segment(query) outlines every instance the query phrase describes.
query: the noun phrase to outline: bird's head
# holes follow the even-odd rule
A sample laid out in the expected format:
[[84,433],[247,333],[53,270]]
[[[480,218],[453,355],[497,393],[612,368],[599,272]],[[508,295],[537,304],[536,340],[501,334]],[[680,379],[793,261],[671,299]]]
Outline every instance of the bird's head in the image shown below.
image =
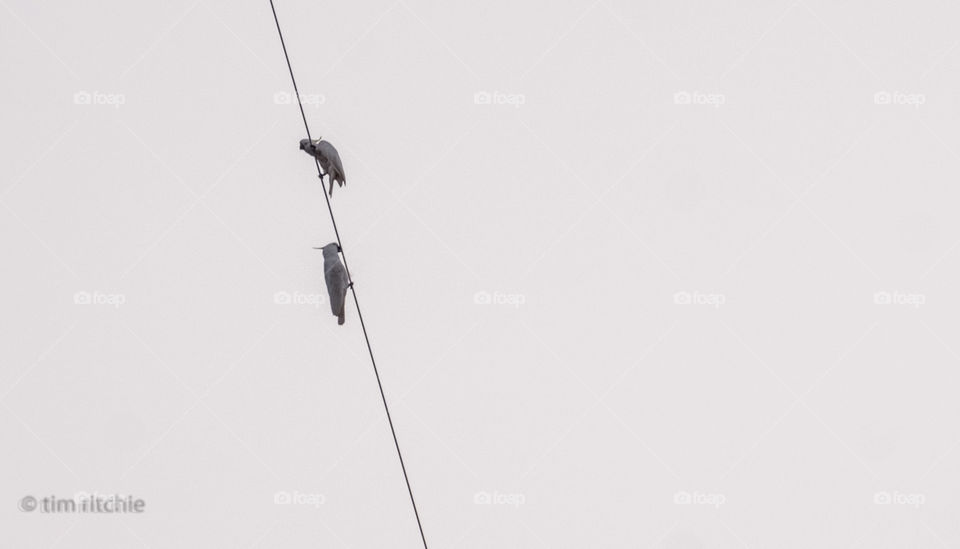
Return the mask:
[[336,254],[340,251],[337,242],[332,242],[322,247],[315,247],[312,249],[322,250],[324,255]]
[[310,139],[300,139],[300,150],[308,150],[308,147],[314,147],[321,142],[322,137],[318,137],[318,138],[311,141]]

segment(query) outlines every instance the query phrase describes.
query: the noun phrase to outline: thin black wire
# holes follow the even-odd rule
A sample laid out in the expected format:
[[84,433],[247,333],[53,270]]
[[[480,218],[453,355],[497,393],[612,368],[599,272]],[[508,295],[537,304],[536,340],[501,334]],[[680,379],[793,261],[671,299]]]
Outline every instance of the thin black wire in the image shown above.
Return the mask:
[[[323,190],[324,196],[346,272],[365,340],[388,421],[406,485],[417,523],[424,549],[428,549],[421,521],[403,458],[385,394],[361,311],[359,303],[347,262],[346,254],[343,248],[331,204],[323,178],[324,174],[318,159],[314,158]],[[308,138],[312,141],[310,130],[300,96],[276,11],[273,0],[269,0],[288,69],[298,102],[299,107]],[[331,179],[330,184],[335,184]]]

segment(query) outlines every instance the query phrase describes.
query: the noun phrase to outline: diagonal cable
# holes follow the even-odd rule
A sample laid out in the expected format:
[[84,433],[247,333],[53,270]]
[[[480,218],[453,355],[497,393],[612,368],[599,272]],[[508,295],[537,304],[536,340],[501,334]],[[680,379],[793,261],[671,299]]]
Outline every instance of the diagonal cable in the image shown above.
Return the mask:
[[[396,433],[368,334],[365,325],[356,292],[349,269],[345,252],[343,248],[335,217],[323,178],[324,174],[318,159],[314,158],[326,203],[349,283],[349,287],[354,301],[371,361],[397,453],[423,545],[424,549],[428,549],[423,529]],[[270,0],[271,9],[273,14],[284,55],[296,96],[308,139],[312,141],[312,137],[299,92],[273,0]]]

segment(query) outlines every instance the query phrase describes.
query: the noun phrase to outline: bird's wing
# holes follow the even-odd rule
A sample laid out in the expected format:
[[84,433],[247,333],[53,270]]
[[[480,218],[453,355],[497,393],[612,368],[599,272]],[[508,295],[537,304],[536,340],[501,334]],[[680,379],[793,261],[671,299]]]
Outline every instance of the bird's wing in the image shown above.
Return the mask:
[[329,262],[325,262],[324,269],[324,277],[328,292],[328,296],[330,304],[331,310],[334,314],[338,314],[338,307],[337,303],[341,294],[339,279],[335,272],[336,263],[331,261]]
[[318,151],[328,160],[330,164],[339,174],[339,179],[345,182],[345,173],[339,153],[333,145],[325,141],[321,141],[317,146]]
[[348,288],[348,281],[345,269],[341,263],[337,261],[326,271],[325,275],[330,303],[331,311],[334,315],[339,315],[344,308],[346,292]]

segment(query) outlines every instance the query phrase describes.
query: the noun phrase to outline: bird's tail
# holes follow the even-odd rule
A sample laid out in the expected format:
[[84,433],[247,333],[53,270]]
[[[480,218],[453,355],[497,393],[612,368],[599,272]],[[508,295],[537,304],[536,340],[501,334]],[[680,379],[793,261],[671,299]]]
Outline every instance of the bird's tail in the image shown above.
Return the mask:
[[342,308],[340,312],[338,315],[338,325],[343,325],[345,322],[345,312]]

